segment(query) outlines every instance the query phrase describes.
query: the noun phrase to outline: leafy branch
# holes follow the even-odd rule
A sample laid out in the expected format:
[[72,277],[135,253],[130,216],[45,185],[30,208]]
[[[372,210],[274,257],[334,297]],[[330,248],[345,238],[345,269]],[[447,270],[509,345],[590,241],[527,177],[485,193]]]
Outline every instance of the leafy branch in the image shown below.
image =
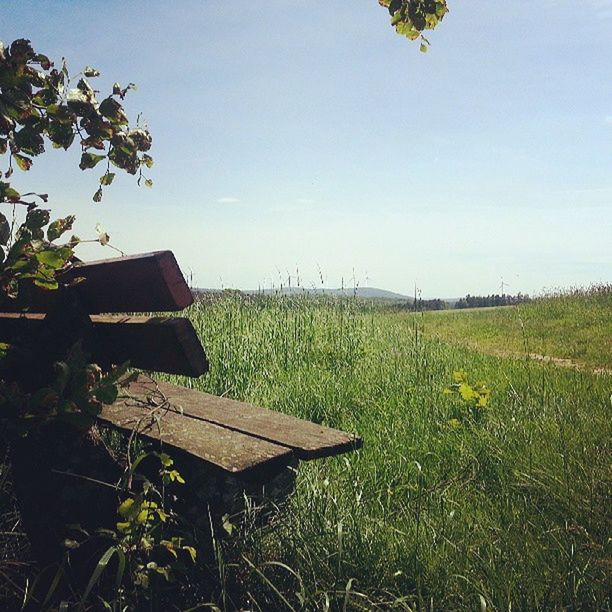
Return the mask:
[[29,40],[17,39],[7,47],[0,41],[0,155],[8,158],[6,170],[0,173],[0,204],[23,205],[27,211],[25,221],[16,229],[0,211],[0,292],[9,298],[16,298],[21,280],[27,279],[45,289],[57,289],[56,273],[71,264],[79,238],[73,235],[66,244],[59,245],[54,242],[72,228],[75,219],[73,215],[51,222],[49,210],[39,208],[40,203],[47,203],[48,195],[31,191],[22,193],[11,184],[15,166],[23,172],[29,171],[36,157],[45,152],[48,145],[66,150],[73,146],[81,148],[80,170],[91,170],[106,159],[106,166],[93,197],[94,203],[102,200],[104,188],[112,184],[116,175],[111,166],[137,176],[139,184],[144,179],[145,186],[151,186],[153,181],[143,175],[143,170],[153,167],[153,158],[148,154],[153,140],[146,126],[130,127],[122,102],[129,91],[135,88],[133,82],[124,87],[115,82],[111,94],[101,99],[89,81],[101,73],[89,66],[74,77],[70,77],[65,60],[58,69],[46,55],[35,52]]
[[420,50],[426,52],[430,44],[423,34],[424,30],[432,30],[436,28],[449,10],[446,0],[379,0],[379,4],[387,8],[391,16],[391,25],[395,27],[397,33],[412,40],[421,39]]

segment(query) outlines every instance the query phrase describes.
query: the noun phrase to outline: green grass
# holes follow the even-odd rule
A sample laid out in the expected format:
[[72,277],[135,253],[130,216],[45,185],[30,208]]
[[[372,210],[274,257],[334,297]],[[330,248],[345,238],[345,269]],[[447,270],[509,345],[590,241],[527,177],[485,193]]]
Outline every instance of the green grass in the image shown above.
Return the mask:
[[[226,605],[249,605],[255,608],[346,609],[474,609],[486,604],[489,609],[605,609],[610,603],[606,578],[609,568],[610,378],[548,365],[491,356],[430,337],[430,320],[369,311],[353,301],[271,299],[252,301],[231,298],[197,305],[189,312],[211,359],[211,373],[192,385],[203,390],[246,400],[338,428],[357,432],[365,439],[364,449],[354,454],[301,465],[295,493],[270,527],[246,529],[228,545],[228,562],[221,575]],[[477,421],[464,420],[457,429],[448,423],[459,411],[457,400],[442,393],[460,367],[475,381],[484,381],[493,390],[491,403]],[[546,313],[559,312],[559,303],[530,305],[525,316],[533,329]],[[586,304],[583,310],[597,320],[597,305]],[[604,355],[601,347],[592,353]]]
[[612,369],[612,285],[599,285],[586,290],[577,290],[549,295],[518,306],[480,309],[427,312],[420,315],[427,334],[451,342],[462,344],[479,350],[500,354],[525,355],[529,353],[567,360],[583,367]]
[[[610,399],[612,376],[487,354],[455,341],[444,341],[432,322],[465,319],[464,339],[473,325],[473,337],[483,337],[481,313],[406,316],[369,308],[356,300],[270,298],[253,300],[234,295],[197,303],[188,312],[210,357],[211,372],[197,380],[172,378],[188,386],[252,402],[362,435],[365,447],[356,453],[301,464],[294,493],[265,526],[248,514],[231,537],[221,543],[214,579],[218,582],[214,601],[223,609],[296,610],[444,610],[465,609],[510,610],[609,610],[611,441]],[[609,294],[599,301],[562,298],[521,307],[521,317],[531,337],[555,335],[542,329],[552,319],[561,355],[567,355],[561,344],[589,337],[592,365],[604,365],[606,337],[583,324],[565,332],[555,313],[565,312],[568,321],[603,321],[609,312]],[[465,369],[472,382],[484,381],[492,391],[490,404],[473,419],[466,418],[459,397],[443,394],[458,369]],[[492,327],[504,328],[503,315],[494,313]],[[514,321],[515,310],[497,311]]]

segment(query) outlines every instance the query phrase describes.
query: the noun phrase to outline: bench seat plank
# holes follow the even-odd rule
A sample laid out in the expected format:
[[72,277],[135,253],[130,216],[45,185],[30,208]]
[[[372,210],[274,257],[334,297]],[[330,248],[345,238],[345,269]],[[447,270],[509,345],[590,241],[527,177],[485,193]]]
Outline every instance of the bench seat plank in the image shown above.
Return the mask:
[[[171,251],[160,251],[144,254],[114,258],[84,263],[78,263],[59,276],[58,280],[62,283],[69,283],[77,278],[84,279],[69,287],[68,291],[76,293],[82,307],[90,314],[107,313],[180,311],[193,303],[193,296]],[[28,304],[30,312],[49,312],[59,298],[61,292],[49,291],[32,286],[28,286]]]
[[[132,367],[175,374],[183,374],[195,377],[208,371],[208,362],[193,325],[188,319],[175,317],[160,317],[93,315],[91,319],[93,324],[93,334],[85,337],[84,348],[90,354],[93,361],[102,364],[121,364],[128,361]],[[15,344],[34,338],[41,333],[46,315],[42,314],[0,313],[0,341]]]
[[358,436],[323,426],[275,411],[193,390],[168,383],[151,381],[148,377],[141,375],[130,383],[126,390],[129,395],[142,398],[160,392],[179,410],[193,419],[214,424],[292,449],[299,459],[306,460],[335,455],[362,447],[362,440]]
[[161,408],[155,409],[121,396],[114,405],[105,406],[99,418],[103,421],[118,429],[129,432],[135,429],[142,435],[151,440],[159,440],[165,445],[184,451],[230,473],[243,477],[254,470],[278,470],[291,462],[292,454],[290,449],[229,429],[204,421],[187,418],[178,413]]

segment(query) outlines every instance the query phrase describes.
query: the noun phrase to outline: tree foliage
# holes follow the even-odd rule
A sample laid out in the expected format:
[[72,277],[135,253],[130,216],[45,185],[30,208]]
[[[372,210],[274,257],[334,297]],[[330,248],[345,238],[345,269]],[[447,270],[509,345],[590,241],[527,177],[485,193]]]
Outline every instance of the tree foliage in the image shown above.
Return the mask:
[[[47,146],[65,150],[77,145],[81,150],[79,169],[84,170],[105,167],[93,197],[94,202],[101,202],[104,188],[112,183],[115,176],[112,166],[145,180],[146,186],[152,184],[141,172],[154,164],[149,152],[152,140],[147,128],[142,126],[131,127],[121,102],[134,84],[125,87],[115,82],[111,94],[101,99],[88,80],[100,75],[96,69],[88,66],[74,78],[70,78],[65,61],[57,68],[46,55],[35,52],[29,40],[17,39],[6,48],[0,41],[0,154],[9,160],[4,172],[0,171],[0,202],[13,206],[13,218],[10,222],[5,212],[0,212],[0,291],[11,298],[17,297],[18,280],[31,279],[36,285],[49,289],[57,288],[56,272],[70,263],[79,240],[74,236],[62,244],[56,242],[71,229],[75,219],[72,215],[51,222],[50,211],[39,206],[48,201],[48,194],[18,191],[12,183],[15,168],[26,173],[32,166],[35,158],[45,152]],[[24,222],[15,228],[15,209],[18,204],[27,210]]]
[[379,4],[387,8],[391,16],[391,25],[395,27],[398,34],[405,36],[411,40],[421,39],[420,51],[426,52],[430,43],[422,33],[426,30],[432,30],[438,26],[448,11],[447,0],[379,0]]

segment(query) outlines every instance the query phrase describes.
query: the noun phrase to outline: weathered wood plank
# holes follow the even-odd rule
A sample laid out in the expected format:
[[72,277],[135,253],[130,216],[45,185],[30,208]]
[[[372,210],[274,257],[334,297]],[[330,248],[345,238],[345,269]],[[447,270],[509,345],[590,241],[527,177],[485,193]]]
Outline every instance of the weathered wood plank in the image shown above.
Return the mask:
[[122,397],[114,404],[105,407],[99,418],[104,422],[129,433],[134,429],[150,440],[159,440],[165,445],[182,450],[218,468],[244,478],[251,471],[271,470],[276,471],[290,463],[293,454],[291,450],[279,445],[201,420],[186,417],[178,413],[161,408],[147,407],[145,403]]
[[[208,370],[208,363],[203,349],[191,322],[186,318],[142,317],[92,315],[91,319],[93,323],[93,332],[84,337],[84,350],[91,354],[92,361],[102,364],[119,364],[129,361],[132,367],[169,373],[199,376]],[[43,329],[45,314],[0,313],[0,341],[16,344],[26,341],[32,341]]]
[[160,392],[180,411],[191,419],[211,423],[264,440],[293,449],[299,459],[305,460],[335,455],[362,447],[362,439],[358,436],[312,423],[275,411],[262,408],[249,404],[196,391],[164,382],[153,382],[145,376],[141,376],[127,386],[127,393],[135,397],[144,398]]
[[[179,311],[193,303],[193,297],[186,283],[174,256],[170,250],[77,264],[61,275],[58,280],[66,284],[78,278],[84,279],[67,289],[76,293],[83,308],[90,313],[150,312]],[[31,286],[26,288],[29,294],[29,312],[49,312],[59,298],[59,292],[47,291]]]
[[91,346],[92,353],[105,357],[112,363],[118,364],[129,360],[131,367],[175,374],[181,374],[196,377],[208,371],[208,362],[196,332],[190,320],[178,317],[126,317],[91,315],[97,346]]

